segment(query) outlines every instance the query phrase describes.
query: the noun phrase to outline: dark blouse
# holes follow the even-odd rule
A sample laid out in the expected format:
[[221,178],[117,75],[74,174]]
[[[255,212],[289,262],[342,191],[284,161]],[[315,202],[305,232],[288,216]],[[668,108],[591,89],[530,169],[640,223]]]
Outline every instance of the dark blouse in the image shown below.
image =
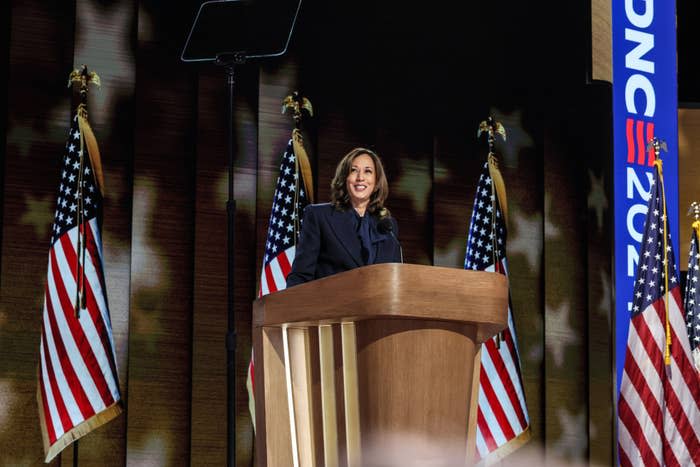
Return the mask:
[[358,212],[353,210],[354,214],[353,219],[354,227],[359,237],[362,248],[362,258],[365,265],[373,264],[376,257],[376,251],[377,243],[381,240],[377,238],[371,238],[376,236],[372,235],[373,229],[370,229],[370,222],[369,218],[370,214],[366,212],[364,216],[360,216]]

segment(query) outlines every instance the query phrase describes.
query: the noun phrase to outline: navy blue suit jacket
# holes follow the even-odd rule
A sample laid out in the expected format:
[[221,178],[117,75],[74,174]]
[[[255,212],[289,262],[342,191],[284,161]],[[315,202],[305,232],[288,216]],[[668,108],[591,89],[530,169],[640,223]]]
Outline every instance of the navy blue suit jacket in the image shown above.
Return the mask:
[[[301,231],[291,271],[287,278],[287,287],[363,266],[361,243],[358,234],[354,228],[355,222],[353,218],[356,214],[352,208],[342,212],[329,203],[308,205],[304,211]],[[378,219],[374,216],[369,215],[371,235],[375,240],[376,256],[373,264],[395,262],[401,262],[400,247],[397,240],[388,233],[380,233],[377,229]],[[391,218],[395,236],[398,229],[395,219]]]

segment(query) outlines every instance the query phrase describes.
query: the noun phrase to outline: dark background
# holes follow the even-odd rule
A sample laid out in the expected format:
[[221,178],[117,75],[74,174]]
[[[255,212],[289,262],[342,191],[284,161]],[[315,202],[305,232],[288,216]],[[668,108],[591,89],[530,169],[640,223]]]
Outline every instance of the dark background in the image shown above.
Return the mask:
[[[283,98],[297,89],[311,100],[315,114],[303,123],[311,151],[319,202],[328,200],[330,179],[338,159],[356,145],[376,148],[385,163],[391,188],[388,205],[398,220],[406,262],[461,268],[466,234],[479,169],[486,156],[486,141],[476,137],[478,125],[491,114],[505,125],[509,139],[496,145],[508,192],[510,215],[508,253],[512,299],[533,440],[514,458],[613,465],[615,447],[611,356],[612,218],[611,84],[591,80],[590,3],[478,2],[473,4],[305,0],[286,56],[237,68],[235,89],[236,215],[237,441],[239,466],[252,464],[253,440],[244,381],[250,354],[251,302],[255,299],[275,177],[294,122],[280,111]],[[41,465],[43,456],[35,398],[41,302],[58,169],[72,104],[66,82],[69,72],[83,63],[101,75],[103,87],[90,90],[90,119],[100,144],[107,186],[103,234],[106,274],[120,379],[127,412],[79,441],[77,465],[223,465],[225,461],[226,201],[227,196],[226,79],[220,67],[183,64],[178,57],[200,2],[75,0],[6,2],[0,9],[0,60],[8,66],[0,116],[1,148],[0,371],[0,465]],[[696,107],[700,99],[695,53],[698,5],[684,0],[677,2],[679,99],[684,107]],[[69,447],[53,465],[72,465],[75,452]],[[695,188],[681,176],[681,192]]]

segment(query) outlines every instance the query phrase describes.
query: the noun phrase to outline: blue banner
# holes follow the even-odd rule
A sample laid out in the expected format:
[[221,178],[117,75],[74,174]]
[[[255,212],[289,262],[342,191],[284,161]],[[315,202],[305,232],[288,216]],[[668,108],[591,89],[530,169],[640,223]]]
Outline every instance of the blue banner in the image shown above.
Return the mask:
[[661,152],[669,224],[678,265],[679,238],[678,233],[678,132],[675,1],[639,0],[612,0],[613,119],[614,156],[615,282],[615,357],[616,379],[615,394],[619,392],[627,344],[633,286],[649,196],[655,152],[646,149],[649,140],[654,137],[666,142],[668,152]]

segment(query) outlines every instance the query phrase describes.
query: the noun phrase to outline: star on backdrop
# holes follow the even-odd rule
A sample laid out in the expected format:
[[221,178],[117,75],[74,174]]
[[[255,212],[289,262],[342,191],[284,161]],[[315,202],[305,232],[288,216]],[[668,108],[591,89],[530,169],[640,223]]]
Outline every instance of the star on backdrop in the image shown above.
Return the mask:
[[448,181],[450,178],[450,172],[449,168],[439,159],[434,161],[433,172],[433,182],[435,183]]
[[539,269],[542,256],[542,238],[543,234],[542,217],[541,213],[536,213],[528,218],[521,214],[517,207],[511,205],[509,228],[508,251],[509,256],[512,258],[514,254],[521,254],[525,256],[532,272],[539,272]]
[[404,197],[411,199],[416,213],[422,215],[426,213],[431,189],[431,182],[429,176],[431,169],[429,160],[425,159],[423,160],[408,160],[402,162],[402,169],[400,175],[394,184],[393,190]]
[[[538,340],[530,344],[529,349],[527,352],[527,360],[536,364],[540,364],[542,362],[544,354],[544,344],[539,338]],[[538,319],[532,319],[528,321],[528,326],[535,329],[531,331],[532,335],[541,336],[542,334],[542,321]]]
[[11,426],[10,417],[10,410],[17,402],[17,398],[16,394],[20,394],[18,390],[10,387],[14,386],[12,380],[0,380],[0,426],[7,427]]
[[55,198],[52,194],[39,197],[30,194],[24,196],[24,201],[27,208],[17,222],[21,225],[31,226],[37,238],[43,240],[49,237],[48,233],[51,229],[52,217],[51,211],[55,204]]
[[444,248],[437,247],[434,252],[434,256],[433,260],[435,266],[452,267],[459,268],[463,267],[463,260],[465,245],[465,241],[463,237],[458,237],[451,240],[448,245]]
[[608,322],[608,326],[610,329],[611,318],[612,296],[611,279],[609,273],[602,269],[600,269],[599,274],[600,274],[601,286],[600,298],[597,309],[597,314],[606,317]]
[[608,202],[605,190],[605,178],[603,174],[599,179],[589,168],[590,190],[588,194],[587,201],[588,208],[594,210],[596,214],[596,218],[598,233],[601,233],[603,229],[603,219],[604,213],[608,208]]
[[572,415],[566,408],[560,407],[557,411],[557,415],[561,429],[561,434],[558,440],[552,444],[552,450],[560,456],[567,459],[576,460],[583,460],[587,453],[588,448],[587,423],[587,411],[585,407],[581,408],[578,414]]
[[554,217],[551,212],[551,197],[549,193],[545,193],[544,198],[544,235],[545,239],[550,240],[558,238],[560,235],[560,229],[549,220]]
[[[162,331],[162,314],[167,306],[154,299],[158,295],[157,288],[166,290],[170,287],[168,280],[170,273],[166,254],[153,242],[156,238],[145,230],[151,227],[151,223],[135,222],[132,225],[132,238],[137,239],[132,246],[132,255],[131,276],[133,307],[137,312],[130,313],[130,319],[133,323],[133,332],[139,335],[148,336],[155,336]],[[143,218],[154,218],[158,216],[154,207],[154,194],[157,188],[150,186],[153,182],[145,179],[134,181],[133,212]],[[150,338],[147,342],[148,351],[157,351],[156,343]]]
[[546,306],[545,314],[546,346],[551,353],[557,367],[562,368],[565,362],[565,355],[567,347],[579,342],[579,338],[575,330],[571,327],[569,322],[570,308],[568,302],[562,302],[558,308],[554,309],[549,306]]
[[36,131],[34,129],[31,124],[21,123],[15,119],[11,119],[8,123],[8,129],[6,135],[6,142],[7,146],[15,146],[20,156],[25,157],[29,155],[31,151],[31,147],[33,143],[42,139],[43,135]]
[[[236,201],[236,210],[237,214],[245,213],[254,218],[256,205],[255,201],[257,184],[255,169],[242,168],[236,167],[234,174],[234,197]],[[227,170],[219,174],[218,179],[213,185],[213,189],[212,200],[224,213],[228,196],[228,174]],[[273,193],[269,192],[269,197],[271,201]],[[274,186],[274,179],[270,184]]]

